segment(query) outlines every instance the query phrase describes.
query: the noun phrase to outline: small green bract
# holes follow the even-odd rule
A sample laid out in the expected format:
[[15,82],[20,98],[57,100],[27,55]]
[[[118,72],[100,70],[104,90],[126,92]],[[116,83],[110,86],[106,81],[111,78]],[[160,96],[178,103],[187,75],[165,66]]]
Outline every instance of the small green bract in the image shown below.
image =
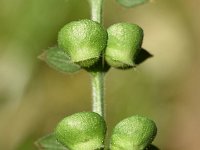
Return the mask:
[[95,64],[99,59],[106,46],[107,42],[107,33],[105,29],[98,23],[94,21],[87,19],[83,19],[85,20],[75,21],[71,22],[65,25],[60,31],[58,35],[58,46],[68,53],[70,57],[72,62],[79,64],[82,67],[89,67]]
[[118,68],[124,69],[133,67],[135,64],[135,59],[137,55],[141,49],[141,47],[143,39],[143,30],[139,26],[135,24],[125,23],[118,23],[109,27],[107,31],[108,31],[108,40],[107,47],[105,53],[105,57],[108,64],[113,67]]
[[125,119],[118,123],[115,127],[113,131],[111,139],[110,150],[143,150],[148,146],[149,146],[154,139],[156,135],[157,131],[157,128],[154,122],[151,120],[147,118],[142,116],[137,115]]
[[55,134],[58,141],[71,150],[99,150],[104,147],[104,141],[106,130],[106,124],[104,120],[99,114],[92,112],[79,112],[81,113],[76,113],[63,119],[57,126],[55,130]]

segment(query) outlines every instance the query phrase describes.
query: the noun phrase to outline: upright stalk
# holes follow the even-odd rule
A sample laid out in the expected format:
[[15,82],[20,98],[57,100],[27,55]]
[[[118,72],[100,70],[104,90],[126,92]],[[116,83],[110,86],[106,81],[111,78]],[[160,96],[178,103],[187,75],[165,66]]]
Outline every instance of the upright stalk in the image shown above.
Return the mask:
[[[104,117],[104,72],[98,71],[96,72],[92,72],[92,100],[92,111],[97,113]],[[103,1],[105,0],[88,0],[90,4],[91,10],[91,18],[92,20],[100,23],[101,25],[103,21],[102,13]]]
[[91,10],[91,18],[92,20],[100,23],[101,24],[102,24],[103,18],[103,12],[102,14],[103,10],[102,12],[103,8],[103,4],[104,0],[88,0],[90,4]]
[[104,117],[104,73],[102,72],[94,72],[96,73],[92,73],[92,99],[93,97],[92,108],[93,112],[95,112],[99,114]]

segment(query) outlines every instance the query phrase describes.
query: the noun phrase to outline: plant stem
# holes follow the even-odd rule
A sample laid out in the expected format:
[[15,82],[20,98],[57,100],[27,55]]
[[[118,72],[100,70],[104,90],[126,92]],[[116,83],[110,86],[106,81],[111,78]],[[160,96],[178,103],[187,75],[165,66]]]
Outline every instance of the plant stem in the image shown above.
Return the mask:
[[[92,111],[97,113],[104,117],[104,77],[105,73],[100,71],[96,71],[98,72],[92,72],[92,99],[93,97],[92,103],[93,101],[92,107]],[[101,25],[103,21],[102,10],[104,0],[89,0],[90,5],[91,9],[91,18],[92,20],[100,23]],[[100,64],[101,65],[104,63]],[[102,60],[103,62],[103,59]]]
[[101,25],[103,20],[103,18],[102,20],[103,16],[102,10],[103,8],[103,4],[104,0],[89,0],[90,5],[91,9],[91,18],[92,20],[100,23]]
[[92,106],[93,112],[95,112],[99,114],[104,117],[104,73],[102,72],[94,72],[96,73],[92,73],[92,92],[93,102]]

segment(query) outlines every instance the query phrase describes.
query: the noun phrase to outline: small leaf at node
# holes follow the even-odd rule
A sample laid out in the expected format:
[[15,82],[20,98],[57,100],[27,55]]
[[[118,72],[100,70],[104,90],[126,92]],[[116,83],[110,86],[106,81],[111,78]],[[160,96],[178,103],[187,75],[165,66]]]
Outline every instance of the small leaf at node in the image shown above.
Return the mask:
[[135,59],[135,64],[138,65],[145,61],[146,60],[151,57],[153,57],[153,55],[151,54],[146,50],[142,48],[139,52]]
[[45,136],[41,138],[35,142],[36,147],[40,150],[69,150],[66,148],[61,144],[57,141],[55,136],[54,133],[52,133],[50,134]]
[[66,73],[72,73],[80,70],[80,66],[71,62],[70,57],[61,49],[57,47],[52,47],[48,49],[39,56],[39,59],[43,60],[51,67],[59,71]]
[[135,7],[135,6],[143,4],[149,1],[150,0],[116,0],[118,3],[125,7]]
[[124,69],[128,69],[134,67],[135,65],[134,59],[137,55],[141,49],[141,47],[143,39],[143,29],[139,26],[135,24],[128,23],[122,22],[123,23],[118,23],[111,26],[107,29],[108,33],[108,41],[107,46],[105,52],[105,59],[107,63],[111,66],[115,68]]

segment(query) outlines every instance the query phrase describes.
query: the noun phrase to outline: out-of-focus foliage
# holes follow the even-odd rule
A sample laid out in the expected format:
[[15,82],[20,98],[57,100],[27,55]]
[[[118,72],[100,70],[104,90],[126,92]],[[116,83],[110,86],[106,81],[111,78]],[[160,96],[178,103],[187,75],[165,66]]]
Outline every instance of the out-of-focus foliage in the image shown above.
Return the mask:
[[[195,150],[199,148],[200,130],[199,126],[200,102],[200,71],[199,67],[200,63],[200,55],[199,51],[200,47],[200,30],[199,9],[200,1],[196,0],[187,1],[179,0],[155,0],[154,2],[136,7],[132,9],[126,9],[117,4],[115,0],[105,0],[104,23],[106,27],[118,22],[125,22],[136,23],[142,27],[145,33],[143,46],[154,56],[143,63],[134,70],[123,71],[111,69],[107,75],[106,82],[106,116],[109,135],[115,124],[124,118],[136,114],[140,114],[145,115],[154,120],[158,127],[158,135],[153,143],[163,150],[185,150],[183,149]],[[0,134],[0,149],[4,150],[34,150],[35,148],[33,144],[38,138],[53,131],[57,123],[64,117],[73,113],[83,111],[90,111],[91,107],[90,80],[89,76],[85,71],[81,71],[72,75],[66,75],[55,71],[50,68],[43,62],[37,59],[37,56],[50,46],[55,46],[57,42],[57,34],[61,27],[71,21],[85,18],[89,18],[89,7],[86,1],[80,0],[11,0],[1,0],[0,3]]]

